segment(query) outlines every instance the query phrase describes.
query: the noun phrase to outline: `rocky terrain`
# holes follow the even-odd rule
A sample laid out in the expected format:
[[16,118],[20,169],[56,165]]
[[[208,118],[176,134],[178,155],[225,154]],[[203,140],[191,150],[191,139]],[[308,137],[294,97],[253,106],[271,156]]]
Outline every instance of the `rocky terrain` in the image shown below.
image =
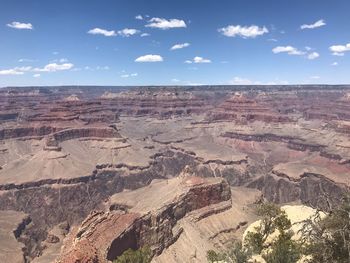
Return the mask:
[[257,219],[249,205],[263,198],[279,204],[298,203],[323,209],[336,202],[349,187],[350,167],[350,86],[311,86],[212,86],[190,87],[48,87],[0,88],[0,203],[0,262],[8,258],[12,262],[110,262],[129,248],[140,248],[146,244],[151,247],[154,262],[205,262],[205,254],[208,249],[228,247],[233,239],[241,237],[247,225]]

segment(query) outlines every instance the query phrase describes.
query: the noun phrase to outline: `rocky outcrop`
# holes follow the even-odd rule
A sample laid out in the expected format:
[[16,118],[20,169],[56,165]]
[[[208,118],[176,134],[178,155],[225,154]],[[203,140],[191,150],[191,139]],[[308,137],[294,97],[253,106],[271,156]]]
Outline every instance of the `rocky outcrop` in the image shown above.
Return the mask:
[[[121,213],[121,211],[103,212],[94,212],[84,221],[79,229],[73,242],[75,246],[66,254],[64,254],[59,262],[65,263],[82,262],[107,262],[107,260],[113,260],[129,248],[136,249],[146,246],[150,247],[153,254],[159,255],[162,251],[176,240],[181,233],[181,228],[174,232],[174,227],[177,221],[185,216],[190,212],[214,204],[229,200],[231,198],[229,185],[222,179],[210,180],[205,180],[195,177],[185,177],[183,182],[184,186],[181,194],[177,196],[171,201],[165,204],[155,211],[149,212],[143,215],[135,212]],[[91,254],[90,258],[80,256],[87,247],[90,251],[86,254]]]
[[272,174],[260,177],[248,184],[249,187],[255,188],[261,190],[265,198],[271,202],[278,203],[286,203],[298,201],[300,200],[303,204],[322,209],[326,211],[330,208],[330,206],[338,204],[345,193],[349,190],[347,186],[333,182],[321,175],[308,173],[306,173],[299,179],[293,179],[284,174]]
[[28,227],[28,225],[31,221],[27,214],[11,210],[5,211],[0,211],[0,226],[1,224],[0,233],[0,262],[22,263],[26,262],[23,254],[25,249],[23,245],[20,241],[19,237],[24,230]]
[[121,138],[120,134],[113,128],[102,128],[88,127],[86,128],[75,128],[62,130],[58,132],[51,134],[48,138],[46,144],[47,146],[52,147],[58,146],[60,142],[62,142],[68,140],[80,138],[86,138],[90,137],[95,138]]
[[22,219],[22,220],[13,231],[13,233],[16,239],[18,239],[21,235],[25,229],[27,225],[29,225],[32,221],[30,217],[28,216],[27,216]]
[[209,115],[209,120],[216,121],[236,121],[242,123],[255,121],[272,122],[287,122],[291,121],[289,117],[285,115],[281,115],[279,112],[272,108],[267,104],[254,98],[250,98],[242,93],[237,93],[224,102],[218,107],[213,110]]
[[350,135],[350,122],[335,122],[333,126],[334,129],[339,132]]
[[[65,221],[71,228],[71,234],[81,249],[64,255],[71,255],[76,259],[95,261],[108,258],[113,259],[129,247],[136,248],[147,242],[151,242],[153,251],[157,254],[174,241],[182,231],[174,226],[174,222],[188,217],[191,211],[220,198],[217,194],[223,189],[205,192],[204,185],[198,185],[172,204],[163,204],[152,209],[138,210],[128,202],[110,204],[109,200],[116,194],[132,193],[158,179],[169,179],[182,175],[186,171],[193,176],[225,178],[231,186],[248,186],[262,191],[268,200],[280,203],[293,201],[307,203],[323,208],[328,203],[335,203],[343,191],[347,190],[346,182],[349,171],[350,147],[346,135],[350,135],[349,114],[349,86],[205,86],[201,87],[144,87],[140,88],[110,87],[37,87],[0,89],[0,147],[0,166],[2,182],[0,186],[0,210],[24,211],[33,221],[15,234],[24,245],[25,260],[30,261],[45,252],[57,240],[51,230]],[[205,221],[211,213],[219,213],[227,207],[226,203],[217,207],[205,206],[203,214],[196,218]],[[103,210],[90,216],[83,224],[78,236],[72,232],[91,212]],[[233,226],[225,226],[222,231],[235,231],[238,222]],[[158,195],[147,201],[152,205],[162,198]],[[110,238],[108,242],[99,237],[99,232]],[[177,190],[178,185],[167,189],[166,193]],[[100,253],[94,244],[99,244],[103,249]],[[330,196],[329,200],[319,197]],[[246,197],[243,191],[240,197]]]
[[280,142],[286,144],[286,147],[293,150],[305,152],[304,151],[316,152],[320,152],[320,156],[333,160],[339,161],[343,159],[341,155],[328,152],[327,150],[327,146],[325,145],[314,143],[314,144],[306,142],[304,139],[296,137],[290,136],[284,136],[273,134],[251,134],[231,132],[227,132],[223,134],[222,133],[221,137],[246,141],[267,142]]
[[33,137],[39,137],[39,138],[57,131],[60,128],[49,126],[40,126],[38,127],[28,127],[8,128],[0,129],[0,140],[12,139],[12,138]]
[[3,122],[16,120],[19,114],[16,112],[1,112],[0,115],[0,122]]
[[102,202],[112,195],[120,192],[126,189],[133,190],[144,186],[150,184],[153,179],[160,178],[171,178],[177,176],[187,165],[191,166],[195,166],[196,162],[194,158],[180,152],[167,151],[153,156],[151,163],[148,167],[130,167],[130,171],[126,165],[104,165],[95,170],[90,176],[86,176],[69,179],[47,179],[35,182],[30,182],[18,185],[14,184],[1,185],[0,210],[10,210],[23,211],[29,214],[33,222],[32,227],[28,228],[22,233],[21,238],[27,247],[25,255],[28,260],[39,255],[44,248],[39,245],[47,238],[47,230],[52,227],[63,222],[67,222],[71,225],[81,222],[90,212],[98,208]]
[[160,118],[167,118],[173,116],[184,116],[192,114],[197,114],[205,112],[212,107],[202,98],[193,93],[174,89],[140,89],[140,90],[117,93],[106,92],[100,97],[105,101],[102,103],[109,105],[109,107],[116,109],[121,115],[144,116],[152,116]]

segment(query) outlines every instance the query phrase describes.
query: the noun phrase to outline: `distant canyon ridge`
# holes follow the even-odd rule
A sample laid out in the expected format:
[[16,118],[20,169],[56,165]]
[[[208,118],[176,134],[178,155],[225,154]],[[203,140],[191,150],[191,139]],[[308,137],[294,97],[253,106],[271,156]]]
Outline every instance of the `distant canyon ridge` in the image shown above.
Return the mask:
[[47,87],[12,87],[0,89],[0,262],[63,262],[111,262],[129,248],[136,249],[149,245],[153,257],[152,262],[206,262],[206,250],[227,248],[232,240],[240,239],[246,227],[257,219],[251,205],[264,199],[279,204],[302,204],[323,210],[337,203],[350,184],[350,85],[287,85],[283,86],[209,86],[187,87],[112,87],[82,86]]

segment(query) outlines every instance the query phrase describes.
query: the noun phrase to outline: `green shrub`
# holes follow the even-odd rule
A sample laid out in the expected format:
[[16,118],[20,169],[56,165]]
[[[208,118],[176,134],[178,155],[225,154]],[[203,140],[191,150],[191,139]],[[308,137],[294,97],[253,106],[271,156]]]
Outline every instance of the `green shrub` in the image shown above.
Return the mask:
[[150,263],[152,258],[151,255],[151,251],[149,247],[144,247],[137,250],[128,249],[120,256],[115,260],[114,261],[113,263]]

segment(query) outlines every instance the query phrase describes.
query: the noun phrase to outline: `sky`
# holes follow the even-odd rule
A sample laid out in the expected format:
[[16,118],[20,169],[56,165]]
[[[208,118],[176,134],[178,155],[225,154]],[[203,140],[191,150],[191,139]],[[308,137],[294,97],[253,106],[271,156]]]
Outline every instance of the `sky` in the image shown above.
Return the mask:
[[350,84],[350,0],[344,0],[164,0],[0,0],[0,86],[59,85],[216,85],[235,84],[239,85],[262,84]]

